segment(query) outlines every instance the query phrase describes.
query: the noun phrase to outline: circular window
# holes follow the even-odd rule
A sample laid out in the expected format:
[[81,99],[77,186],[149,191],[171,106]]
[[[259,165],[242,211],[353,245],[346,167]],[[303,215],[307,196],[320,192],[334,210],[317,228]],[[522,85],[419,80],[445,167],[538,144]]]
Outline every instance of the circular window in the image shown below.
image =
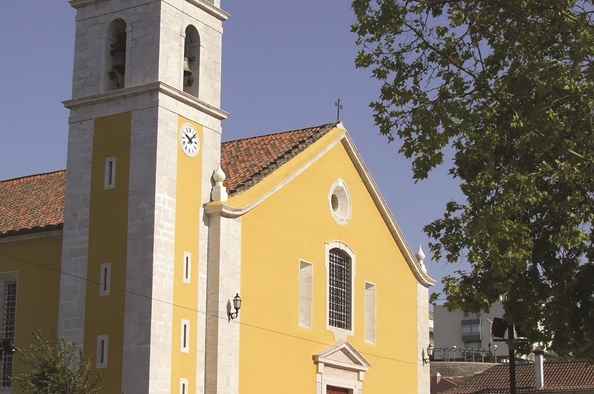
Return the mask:
[[351,213],[351,202],[349,193],[345,183],[340,179],[333,182],[329,191],[329,203],[330,211],[334,219],[338,224],[343,225],[347,224],[350,219]]

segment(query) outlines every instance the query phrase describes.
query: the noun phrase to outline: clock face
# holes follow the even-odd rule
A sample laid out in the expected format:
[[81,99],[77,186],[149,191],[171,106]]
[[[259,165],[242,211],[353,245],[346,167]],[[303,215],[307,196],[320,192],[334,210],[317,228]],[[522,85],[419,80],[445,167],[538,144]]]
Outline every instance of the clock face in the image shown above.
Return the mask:
[[180,141],[181,147],[183,151],[186,155],[190,157],[194,157],[198,153],[199,147],[199,137],[195,127],[188,123],[185,123],[180,129]]

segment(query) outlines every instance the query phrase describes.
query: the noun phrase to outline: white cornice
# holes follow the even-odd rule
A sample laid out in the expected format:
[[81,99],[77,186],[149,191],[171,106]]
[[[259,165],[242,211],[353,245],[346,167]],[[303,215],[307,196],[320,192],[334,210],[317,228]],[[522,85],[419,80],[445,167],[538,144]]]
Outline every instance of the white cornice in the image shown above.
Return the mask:
[[216,118],[222,120],[227,118],[228,113],[218,108],[196,98],[189,94],[174,88],[162,82],[154,82],[150,83],[106,92],[74,99],[64,101],[63,104],[67,109],[72,109],[114,100],[127,98],[139,95],[143,95],[157,92],[164,94],[198,110]]
[[346,132],[343,143],[347,151],[369,191],[384,220],[387,224],[392,235],[402,251],[406,261],[414,275],[421,284],[426,287],[435,285],[436,281],[432,278],[424,271],[407,242],[399,226],[394,218],[377,185],[372,177],[370,172],[363,161],[350,136]]
[[[205,0],[185,0],[189,3],[197,7],[218,19],[223,21],[228,20],[229,14],[221,9],[215,6],[211,3]],[[95,4],[105,0],[68,0],[71,6],[76,9]]]
[[275,187],[269,190],[259,198],[247,206],[240,208],[231,207],[221,204],[207,204],[205,207],[207,214],[219,214],[225,217],[233,218],[241,216],[253,209],[290,182],[314,163],[340,141],[344,137],[344,133],[342,133],[328,144],[322,150],[303,165],[284,179],[283,181],[278,183]]
[[228,13],[217,7],[216,7],[211,3],[207,1],[203,0],[186,0],[191,4],[192,4],[213,16],[219,20],[224,21],[228,19],[229,15]]
[[61,230],[51,230],[47,231],[42,231],[24,234],[11,235],[0,237],[0,244],[13,243],[30,241],[40,239],[51,238],[55,238],[62,237],[63,231]]
[[76,9],[80,8],[103,1],[104,0],[69,0],[70,5],[74,8]]

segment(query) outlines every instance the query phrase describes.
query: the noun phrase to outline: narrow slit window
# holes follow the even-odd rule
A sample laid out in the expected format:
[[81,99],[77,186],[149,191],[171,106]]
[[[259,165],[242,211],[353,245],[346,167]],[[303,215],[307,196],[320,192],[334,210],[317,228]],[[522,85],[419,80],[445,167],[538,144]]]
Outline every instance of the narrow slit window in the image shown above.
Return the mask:
[[190,324],[189,320],[188,320],[183,319],[181,325],[181,351],[185,353],[189,353],[189,344]]
[[111,282],[111,263],[102,263],[100,267],[100,296],[106,296],[110,294]]
[[185,283],[189,283],[191,282],[190,277],[191,279],[191,253],[189,252],[184,252],[183,267],[183,282]]
[[301,327],[310,328],[312,327],[312,312],[313,290],[313,265],[304,261],[300,261],[299,280],[299,324]]
[[373,283],[365,282],[365,317],[364,326],[365,338],[366,342],[376,344],[376,287]]
[[180,394],[188,394],[188,380],[184,378],[180,379]]
[[99,335],[97,338],[97,351],[96,368],[107,368],[108,358],[108,335]]
[[111,189],[115,188],[116,176],[116,157],[107,157],[105,160],[105,166],[104,189]]

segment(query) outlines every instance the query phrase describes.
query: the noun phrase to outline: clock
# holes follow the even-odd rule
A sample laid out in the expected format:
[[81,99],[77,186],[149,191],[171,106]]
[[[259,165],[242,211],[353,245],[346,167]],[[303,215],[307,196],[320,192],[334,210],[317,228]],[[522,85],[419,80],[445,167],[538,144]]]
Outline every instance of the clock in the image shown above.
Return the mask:
[[188,123],[186,123],[181,126],[179,134],[180,143],[182,150],[186,155],[190,157],[194,157],[198,153],[199,147],[199,136],[197,131],[195,127]]

